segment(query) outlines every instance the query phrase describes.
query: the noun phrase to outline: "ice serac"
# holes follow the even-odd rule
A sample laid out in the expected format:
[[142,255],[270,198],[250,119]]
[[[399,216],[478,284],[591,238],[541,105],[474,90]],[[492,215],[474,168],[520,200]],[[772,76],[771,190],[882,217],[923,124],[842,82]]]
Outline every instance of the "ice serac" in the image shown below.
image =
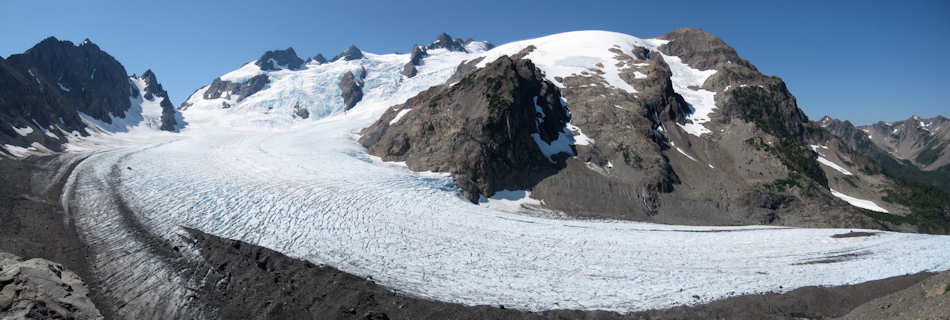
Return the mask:
[[366,72],[365,68],[362,68],[354,74],[354,72],[346,72],[341,79],[339,85],[344,103],[344,110],[348,110],[354,107],[357,103],[361,101],[363,97],[363,92],[364,80],[366,77]]
[[[363,130],[360,142],[373,154],[387,161],[404,161],[413,170],[451,173],[469,201],[477,202],[480,196],[490,197],[497,191],[506,189],[517,190],[529,189],[542,179],[556,172],[573,152],[571,135],[565,128],[570,119],[569,111],[563,106],[558,88],[544,79],[540,70],[528,60],[514,60],[505,56],[468,75],[456,84],[433,87],[406,102],[388,109],[376,123]],[[563,148],[552,153],[550,160],[546,155],[547,149],[556,149],[559,143]]]
[[296,70],[300,69],[304,62],[302,59],[297,56],[293,48],[288,48],[284,50],[276,50],[268,51],[258,59],[255,63],[261,70],[268,71],[272,71],[285,69]]

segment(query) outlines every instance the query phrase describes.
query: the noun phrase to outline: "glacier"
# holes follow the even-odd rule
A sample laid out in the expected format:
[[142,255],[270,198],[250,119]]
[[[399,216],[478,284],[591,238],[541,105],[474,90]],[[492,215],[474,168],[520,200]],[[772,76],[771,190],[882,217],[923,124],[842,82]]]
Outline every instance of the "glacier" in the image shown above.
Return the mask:
[[[412,172],[402,166],[380,163],[355,141],[361,129],[375,121],[382,112],[425,89],[446,82],[461,61],[516,49],[502,46],[487,52],[431,52],[415,78],[405,78],[399,74],[408,54],[366,55],[366,59],[307,65],[303,71],[272,71],[269,87],[228,109],[219,109],[220,101],[202,101],[200,90],[188,100],[195,103],[182,113],[190,125],[177,134],[148,131],[119,132],[72,149],[76,157],[86,157],[70,175],[63,197],[68,216],[91,249],[95,276],[113,289],[108,293],[132,307],[172,317],[187,314],[182,307],[190,304],[184,267],[167,259],[166,243],[187,247],[180,236],[183,226],[265,247],[373,280],[401,294],[470,305],[498,305],[532,311],[563,309],[633,311],[702,303],[739,294],[788,291],[799,287],[843,285],[920,272],[950,270],[950,237],[865,230],[792,228],[761,226],[712,227],[665,225],[625,221],[577,220],[500,211],[498,206],[474,205],[459,196],[451,178],[443,174]],[[367,70],[363,100],[345,113],[336,83],[341,74],[361,67]],[[292,119],[291,109],[297,100],[304,101],[315,119]],[[841,238],[831,236],[852,231],[872,231],[872,236]],[[618,34],[589,31],[582,35],[612,41]],[[527,201],[531,191],[512,191],[511,201]],[[541,43],[559,43],[555,34]],[[579,56],[564,51],[564,58]],[[184,249],[184,256],[197,255]]]

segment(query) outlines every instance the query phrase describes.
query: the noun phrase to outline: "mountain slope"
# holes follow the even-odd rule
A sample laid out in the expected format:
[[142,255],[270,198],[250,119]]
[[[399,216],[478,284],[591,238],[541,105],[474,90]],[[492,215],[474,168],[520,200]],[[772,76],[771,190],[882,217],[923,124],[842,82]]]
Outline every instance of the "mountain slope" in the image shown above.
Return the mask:
[[[443,82],[460,62],[485,49],[486,44],[482,42],[468,42],[463,50],[451,50],[435,46],[429,49],[426,57],[411,58],[409,54],[375,54],[363,51],[352,45],[329,61],[322,59],[309,59],[298,68],[285,68],[278,62],[274,68],[261,68],[263,61],[271,59],[268,54],[216,79],[209,85],[198,89],[182,104],[181,109],[190,123],[200,126],[225,127],[279,128],[291,126],[305,119],[316,120],[344,112],[366,114],[400,103],[423,90]],[[412,66],[417,73],[410,77],[402,74],[403,69],[413,58],[418,63]],[[298,59],[291,48],[282,52],[283,59],[290,61]],[[387,105],[361,106],[365,100],[386,101]]]
[[[682,224],[775,224],[805,226],[871,226],[876,224],[857,207],[885,212],[907,212],[900,205],[879,203],[882,195],[877,186],[838,190],[843,173],[811,146],[821,135],[821,128],[808,120],[781,79],[764,75],[721,40],[698,29],[680,29],[655,39],[642,39],[619,33],[596,31],[571,32],[501,45],[463,63],[441,93],[425,93],[385,113],[380,120],[364,132],[363,141],[371,153],[386,159],[404,160],[411,169],[451,172],[465,192],[474,192],[491,201],[497,192],[513,188],[526,189],[519,202],[540,201],[542,207],[576,216],[630,219]],[[449,165],[438,159],[463,159],[471,152],[438,147],[447,143],[433,137],[454,133],[452,127],[419,130],[444,119],[478,120],[478,111],[460,115],[455,103],[466,105],[491,96],[493,89],[483,89],[484,97],[460,94],[469,76],[479,78],[480,71],[503,57],[529,60],[543,72],[545,80],[557,86],[570,111],[571,151],[562,157],[564,165],[535,184],[515,183],[468,189],[469,181],[488,181],[507,172],[484,168],[472,175],[459,160]],[[387,137],[389,131],[418,133],[404,142],[396,135],[382,147],[375,147],[377,136]],[[490,148],[513,148],[512,141],[475,139]],[[406,150],[425,150],[430,156],[404,156]],[[517,148],[520,152],[538,154],[543,147],[540,143],[537,148]],[[420,124],[414,110],[427,110]],[[503,160],[481,152],[488,162]],[[501,79],[502,89],[513,80]],[[886,178],[876,176],[875,181],[886,184]],[[508,103],[513,108],[523,102]],[[857,196],[873,196],[870,201]]]
[[0,146],[0,153],[16,157],[63,150],[63,144],[73,139],[80,139],[94,132],[110,133],[127,131],[144,123],[154,123],[155,130],[176,131],[185,124],[152,72],[148,71],[141,77],[129,77],[120,63],[89,40],[85,40],[77,46],[69,41],[62,41],[49,37],[24,53],[13,55],[6,59],[0,59]]
[[857,127],[867,133],[868,137],[875,145],[891,154],[897,159],[910,161],[915,165],[926,171],[933,171],[950,165],[950,152],[945,152],[950,146],[950,120],[942,116],[927,119],[923,119],[913,115],[910,119],[897,122],[878,122],[871,125]]

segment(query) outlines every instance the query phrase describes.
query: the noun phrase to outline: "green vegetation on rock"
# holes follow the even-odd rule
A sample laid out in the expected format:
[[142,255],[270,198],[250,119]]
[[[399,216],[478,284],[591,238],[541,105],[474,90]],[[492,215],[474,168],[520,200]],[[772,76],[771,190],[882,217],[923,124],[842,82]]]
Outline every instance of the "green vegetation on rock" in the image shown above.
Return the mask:
[[[773,105],[778,102],[781,98],[771,91],[757,87],[741,87],[732,91],[736,104],[739,105],[740,118],[747,122],[754,123],[759,129],[776,137],[778,141],[770,145],[763,143],[761,139],[746,141],[777,156],[787,168],[810,178],[822,186],[828,187],[827,178],[814,156],[813,151],[800,142],[800,131],[796,132],[789,123],[774,111]],[[776,91],[782,88],[769,88]]]
[[925,149],[915,158],[916,162],[925,165],[929,165],[933,163],[940,157],[947,146],[946,143],[937,143],[936,141],[927,145]]
[[879,213],[867,214],[876,220],[889,222],[893,224],[909,223],[918,226],[921,232],[936,233],[950,233],[950,194],[935,188],[895,178],[895,185],[886,190],[886,194],[882,199],[887,202],[904,205],[911,210],[911,214],[903,217],[894,215]]

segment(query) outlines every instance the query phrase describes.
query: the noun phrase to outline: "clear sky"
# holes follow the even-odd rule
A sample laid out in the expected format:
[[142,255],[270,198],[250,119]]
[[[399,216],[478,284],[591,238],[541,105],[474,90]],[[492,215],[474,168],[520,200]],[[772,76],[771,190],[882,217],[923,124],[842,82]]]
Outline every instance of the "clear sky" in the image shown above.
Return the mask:
[[442,31],[458,37],[489,41],[498,44],[566,31],[596,29],[620,32],[640,37],[655,37],[679,27],[699,27],[720,37],[765,73],[782,77],[811,119],[827,114],[861,124],[882,120],[898,120],[917,114],[923,116],[950,115],[947,93],[950,89],[950,1],[731,1],[551,1],[380,1],[253,1],[235,0],[217,3],[205,1],[28,1],[0,0],[0,55],[5,57],[25,50],[49,35],[78,43],[87,37],[122,62],[129,73],[140,73],[149,68],[154,70],[176,105],[201,86],[269,50],[293,47],[302,58],[322,53],[329,58],[353,43],[366,51],[378,53],[406,52],[413,43],[428,43]]

